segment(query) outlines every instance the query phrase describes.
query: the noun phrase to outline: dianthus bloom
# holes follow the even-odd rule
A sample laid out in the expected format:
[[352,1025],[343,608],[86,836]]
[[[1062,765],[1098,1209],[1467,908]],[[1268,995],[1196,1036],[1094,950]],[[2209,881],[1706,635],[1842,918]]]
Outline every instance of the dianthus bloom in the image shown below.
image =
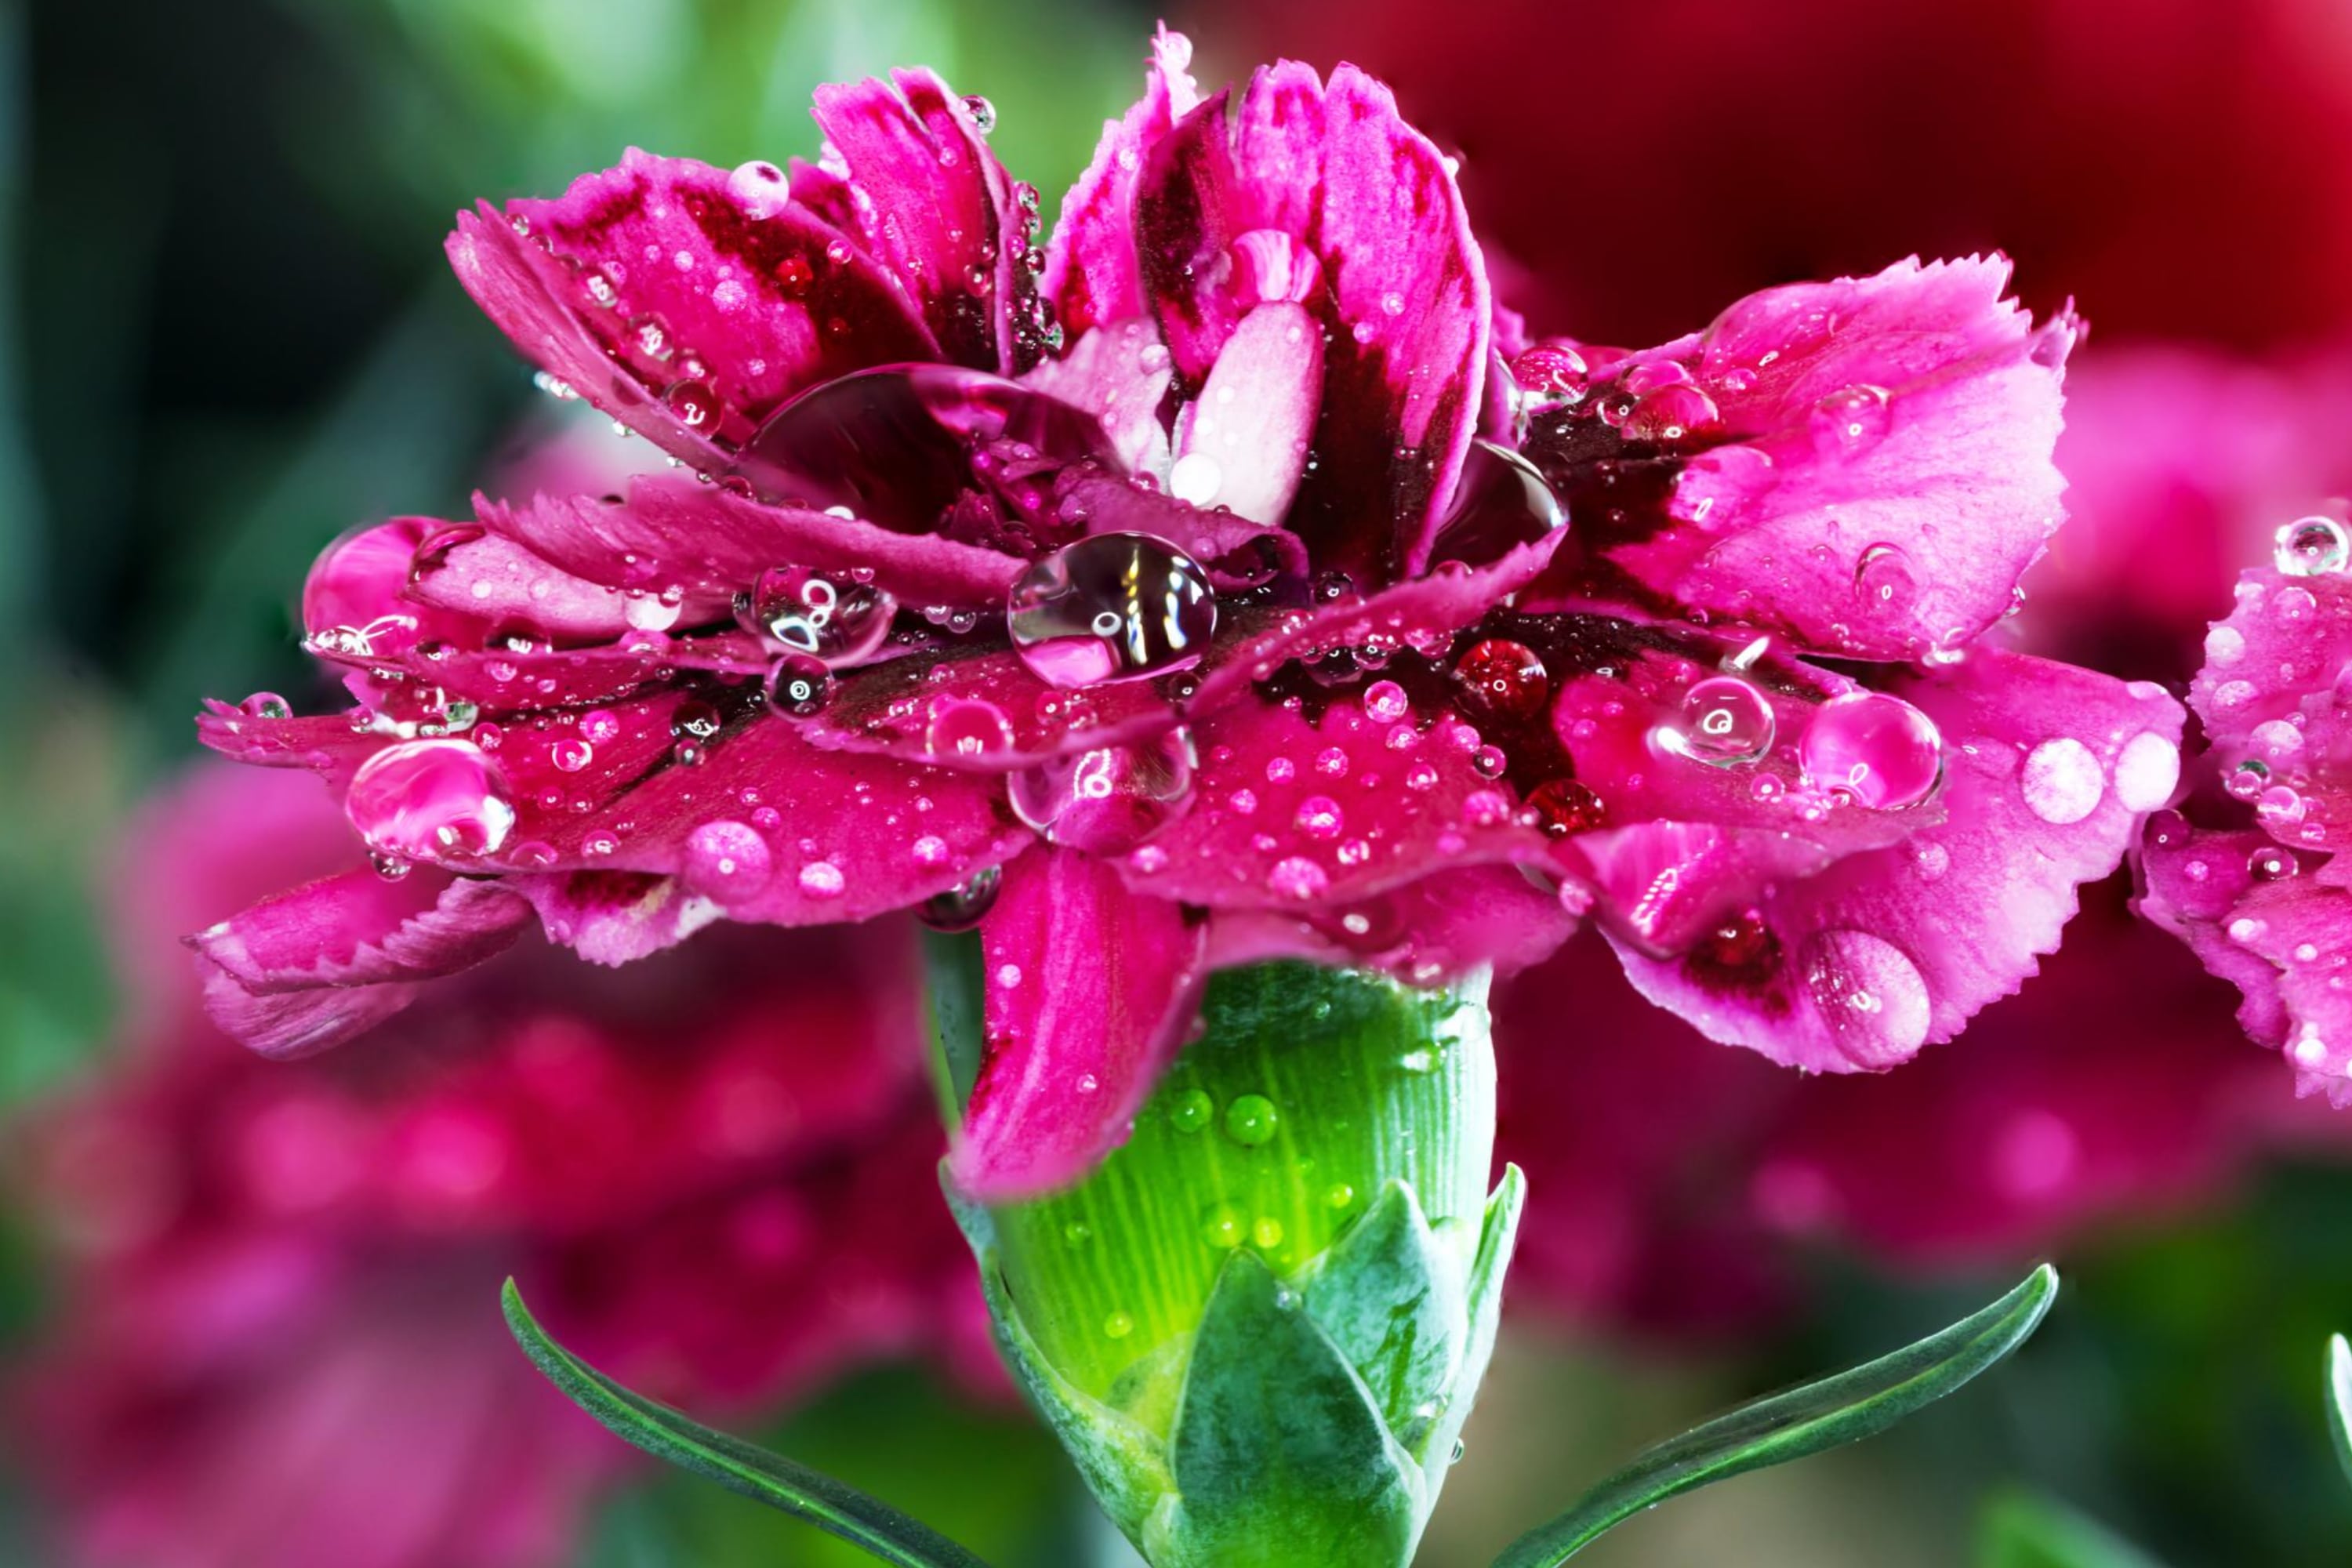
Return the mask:
[[2352,1104],[2352,865],[2341,853],[2352,840],[2352,533],[2337,517],[2317,513],[2284,523],[2277,531],[2273,563],[2242,575],[2232,613],[2211,627],[2189,700],[2204,724],[2207,764],[2227,799],[2191,800],[2196,817],[2168,812],[2150,821],[2141,850],[2142,912],[2187,941],[2211,971],[2237,984],[2244,997],[2239,1019],[2254,1039],[2286,1052],[2301,1095],[2321,1094],[2337,1107]]
[[621,1468],[620,1453],[519,1358],[486,1301],[515,1272],[566,1331],[662,1397],[716,1413],[772,1412],[852,1365],[922,1347],[961,1347],[981,1367],[982,1319],[961,1243],[932,1197],[939,1136],[908,1037],[906,949],[891,933],[734,932],[608,977],[542,952],[512,952],[394,1025],[388,1051],[265,1064],[220,1037],[200,1013],[186,969],[150,969],[173,926],[359,857],[339,812],[305,780],[215,768],[165,797],[132,837],[120,925],[133,984],[124,1062],[9,1133],[10,1173],[57,1248],[57,1312],[32,1335],[0,1411],[58,1503],[61,1560],[151,1568],[506,1568],[569,1561],[593,1494]]
[[268,902],[200,937],[220,1017],[268,1051],[299,1053],[345,1037],[538,921],[592,959],[635,958],[710,923],[850,921],[908,905],[982,938],[987,1047],[954,1158],[966,1189],[996,1199],[1066,1182],[1111,1147],[1187,1033],[1207,970],[1286,953],[1383,969],[1419,984],[1538,958],[1590,915],[1649,997],[1777,1061],[1838,1072],[1895,1066],[2018,985],[2177,774],[2179,710],[2158,690],[1984,645],[2061,517],[2054,441],[2072,316],[2036,326],[2006,298],[2007,264],[1979,258],[1753,295],[1691,335],[1641,353],[1527,338],[1494,299],[1447,163],[1361,72],[1269,67],[1238,96],[1196,94],[1182,38],[1162,34],[1143,100],[1108,130],[1045,247],[1031,245],[1037,193],[1007,179],[984,140],[993,111],[920,70],[819,93],[820,162],[723,170],[635,153],[557,198],[463,216],[449,247],[461,281],[557,389],[587,398],[688,467],[613,496],[479,501],[470,521],[394,521],[331,547],[305,595],[311,647],[347,669],[356,713],[297,719],[267,698],[205,717],[208,744],[328,777],[382,868]]

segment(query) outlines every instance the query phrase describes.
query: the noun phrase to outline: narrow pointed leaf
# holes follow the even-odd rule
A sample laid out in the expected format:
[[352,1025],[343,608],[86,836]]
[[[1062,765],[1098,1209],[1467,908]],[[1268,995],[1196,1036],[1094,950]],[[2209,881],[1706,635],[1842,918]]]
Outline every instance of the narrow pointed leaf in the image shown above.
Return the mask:
[[677,1411],[638,1395],[572,1355],[536,1323],[510,1279],[502,1290],[502,1304],[510,1330],[533,1363],[570,1398],[615,1435],[648,1453],[810,1523],[901,1568],[987,1568],[982,1560],[907,1516],[841,1482],[698,1423]]
[[2331,1336],[2328,1343],[2326,1373],[2327,1425],[2336,1451],[2348,1479],[2352,1479],[2352,1345],[2341,1332]]
[[1567,1513],[1519,1539],[1496,1560],[1496,1568],[1553,1568],[1621,1521],[1666,1499],[1746,1471],[1782,1463],[1877,1434],[1905,1416],[1955,1390],[2017,1348],[2037,1327],[2056,1295],[2058,1275],[2046,1264],[2002,1299],[1946,1330],[1864,1366],[1748,1405],[1654,1447],[1587,1492]]

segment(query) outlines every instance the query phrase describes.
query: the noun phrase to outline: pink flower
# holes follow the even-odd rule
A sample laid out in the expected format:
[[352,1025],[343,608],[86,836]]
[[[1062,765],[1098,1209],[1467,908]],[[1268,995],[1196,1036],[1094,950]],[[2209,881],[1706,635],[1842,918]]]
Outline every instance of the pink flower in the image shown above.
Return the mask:
[[[180,1568],[502,1568],[567,1561],[587,1503],[617,1468],[615,1448],[515,1353],[491,1303],[509,1272],[586,1354],[662,1397],[718,1415],[773,1410],[861,1361],[940,1344],[983,1366],[983,1319],[961,1245],[933,1198],[938,1140],[909,1042],[908,953],[891,933],[756,933],[745,929],[605,977],[535,951],[510,952],[402,1017],[382,1050],[269,1065],[226,1042],[198,1014],[186,971],[142,977],[123,1067],[26,1120],[8,1146],[25,1196],[57,1244],[57,1310],[1,1408],[55,1499],[76,1561]],[[192,776],[141,825],[124,861],[127,958],[160,926],[186,923],[278,880],[356,858],[341,814],[304,779],[221,769]]]
[[1045,248],[1029,246],[1036,195],[998,167],[971,107],[922,70],[820,93],[821,163],[721,171],[635,153],[562,196],[462,216],[449,252],[465,286],[541,369],[697,471],[635,481],[624,497],[480,500],[470,522],[396,520],[331,547],[305,595],[313,648],[345,668],[358,712],[322,720],[215,704],[202,728],[217,750],[326,775],[383,868],[284,894],[200,936],[217,1016],[267,1052],[300,1055],[366,1027],[530,922],[602,963],[639,957],[717,920],[806,925],[920,905],[936,923],[978,924],[986,957],[988,1049],[954,1162],[967,1188],[997,1198],[1064,1183],[1112,1146],[1188,1028],[1205,970],[1276,952],[1379,965],[1418,981],[1539,958],[1591,912],[1649,996],[1776,1060],[1838,1071],[1891,1067],[2017,986],[2174,777],[2179,710],[2159,692],[1984,644],[2061,516],[2052,447],[2073,317],[2036,326],[2005,297],[2007,265],[1979,258],[1753,295],[1700,331],[1639,353],[1525,337],[1493,299],[1448,163],[1361,72],[1270,67],[1237,98],[1198,99],[1181,37],[1162,34],[1144,99],[1107,132]]
[[2208,750],[2201,763],[2220,785],[2215,799],[2191,802],[2196,818],[2168,812],[2150,821],[2141,850],[2142,912],[2185,940],[2212,972],[2236,984],[2244,996],[2239,1020],[2256,1040],[2286,1052],[2301,1095],[2323,1094],[2336,1107],[2352,1104],[2352,1000],[2346,966],[2352,962],[2352,903],[2342,851],[2352,826],[2352,535],[2338,516],[2320,513],[2284,522],[2275,533],[2273,565],[2246,572],[2237,584],[2235,609],[2210,628],[2189,701],[2203,723]]

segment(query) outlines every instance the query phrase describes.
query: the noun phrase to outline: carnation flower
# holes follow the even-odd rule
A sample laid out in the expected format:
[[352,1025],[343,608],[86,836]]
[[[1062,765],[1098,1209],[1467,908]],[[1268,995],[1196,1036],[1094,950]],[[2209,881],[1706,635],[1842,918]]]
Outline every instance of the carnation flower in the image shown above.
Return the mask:
[[1834,1072],[1893,1067],[2017,986],[2176,775],[2179,710],[2162,692],[1985,643],[2061,517],[2052,452],[2073,316],[2036,325],[2006,298],[2007,264],[1985,257],[1753,295],[1689,336],[1639,353],[1527,336],[1494,299],[1446,160],[1355,69],[1266,68],[1241,94],[1199,98],[1181,37],[1161,34],[1144,99],[1107,132],[1045,247],[1032,244],[1038,196],[1001,170],[985,142],[993,111],[918,69],[819,94],[820,162],[723,170],[636,153],[561,196],[462,216],[449,248],[460,279],[557,390],[587,398],[686,466],[609,497],[481,498],[470,521],[394,520],[331,546],[305,593],[311,647],[347,671],[352,714],[296,719],[268,697],[207,712],[205,739],[231,756],[324,774],[380,867],[272,900],[198,937],[222,1020],[268,1052],[299,1055],[351,1036],[538,921],[592,960],[640,957],[714,921],[821,924],[916,906],[939,926],[978,926],[985,952],[987,1044],[954,1160],[966,1190],[993,1200],[1066,1184],[1114,1145],[1190,1028],[1207,971],[1278,954],[1381,969],[1420,986],[1538,959],[1589,916],[1651,998],[1780,1062]]
[[29,1337],[0,1411],[59,1505],[58,1536],[76,1562],[184,1568],[287,1568],[332,1560],[357,1568],[502,1568],[570,1561],[590,1502],[625,1467],[604,1438],[517,1357],[488,1306],[503,1275],[520,1273],[569,1334],[667,1399],[718,1414],[769,1413],[871,1359],[936,1346],[985,1377],[980,1297],[931,1190],[939,1137],[907,1038],[908,953],[895,932],[733,932],[607,977],[541,951],[511,952],[394,1024],[382,1051],[266,1064],[226,1041],[203,1017],[186,969],[141,973],[152,937],[269,887],[358,858],[341,814],[305,779],[214,767],[159,800],[129,845],[120,927],[134,984],[122,1064],[31,1114],[9,1134],[10,1173],[56,1259],[57,1310]]

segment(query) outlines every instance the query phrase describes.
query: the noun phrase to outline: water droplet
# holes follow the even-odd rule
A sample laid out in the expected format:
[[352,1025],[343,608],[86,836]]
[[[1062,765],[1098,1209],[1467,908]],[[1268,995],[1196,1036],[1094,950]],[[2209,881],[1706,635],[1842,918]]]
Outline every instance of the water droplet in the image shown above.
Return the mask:
[[1899,545],[1882,543],[1868,546],[1858,558],[1854,575],[1855,592],[1870,610],[1884,609],[1900,612],[1909,607],[1916,597],[1917,586],[1908,555]]
[[1120,472],[1118,457],[1094,415],[999,376],[945,364],[907,364],[858,372],[818,384],[775,410],[740,448],[734,469],[764,501],[824,510],[844,506],[853,517],[904,533],[929,533],[971,486],[972,451],[1000,441],[1025,447],[1056,466],[1091,458]]
[[775,163],[754,160],[737,166],[728,177],[728,192],[748,216],[757,221],[772,217],[786,209],[791,200],[789,176]]
[[1685,694],[1682,704],[1680,731],[1665,731],[1662,739],[1681,754],[1712,766],[1729,766],[1755,762],[1769,751],[1776,733],[1776,716],[1770,702],[1759,689],[1736,676],[1719,676],[1697,682]]
[[1942,742],[1933,720],[1907,701],[1884,693],[1857,690],[1822,703],[1809,723],[1800,743],[1801,766],[1807,780],[1816,786],[1843,792],[1862,805],[1885,811],[1917,805],[1934,793],[1942,774]]
[[964,107],[971,116],[979,133],[983,136],[991,135],[998,124],[998,111],[987,98],[978,95],[967,95],[962,100]]
[[714,390],[704,382],[688,379],[672,384],[663,394],[664,405],[677,419],[689,429],[706,432],[715,429],[723,416],[723,409]]
[[2269,881],[2284,879],[2299,874],[2300,863],[2290,850],[2276,845],[2263,845],[2250,853],[2247,868],[2250,875],[2258,880]]
[[1230,1250],[1238,1247],[1245,1238],[1246,1231],[1243,1216],[1230,1208],[1219,1207],[1211,1210],[1203,1220],[1202,1234],[1205,1243],[1215,1249]]
[[1195,450],[1177,458],[1171,467],[1168,482],[1169,493],[1177,500],[1197,508],[1205,508],[1213,504],[1224,480],[1222,466],[1213,454]]
[[1466,707],[1478,715],[1522,721],[1540,712],[1549,694],[1549,675],[1539,656],[1524,645],[1506,639],[1486,639],[1469,648],[1456,664],[1454,673]]
[[1596,829],[1605,825],[1607,814],[1604,801],[1589,787],[1573,779],[1553,779],[1543,782],[1527,795],[1522,810],[1532,825],[1549,837],[1565,837]]
[[1180,726],[1150,740],[1049,759],[1010,776],[1007,795],[1016,816],[1054,843],[1097,855],[1118,854],[1140,845],[1175,821],[1188,805],[1196,765],[1190,734]]
[[561,736],[551,742],[548,748],[550,760],[560,772],[577,773],[585,768],[593,758],[593,746],[576,736]]
[[2236,628],[2226,626],[2215,626],[2209,630],[2205,642],[2206,657],[2213,666],[2224,668],[2236,664],[2243,657],[2245,647],[2243,636]]
[[1325,1194],[1326,1205],[1334,1210],[1345,1210],[1354,1203],[1356,1195],[1355,1189],[1349,1184],[1334,1184]]
[[785,650],[818,659],[831,668],[853,665],[869,657],[887,638],[897,605],[891,595],[847,573],[821,573],[799,567],[778,567],[763,571],[753,588],[738,600],[738,617],[745,629],[764,637]]
[[1279,897],[1307,901],[1318,898],[1328,889],[1328,875],[1319,864],[1304,857],[1289,857],[1276,863],[1268,872],[1266,880],[1269,890]]
[[2063,826],[2081,821],[2096,808],[2105,793],[2105,780],[2097,759],[2081,741],[2067,736],[2042,742],[2028,754],[2021,776],[2021,789],[2029,809],[2043,821]]
[[2261,760],[2250,757],[2240,761],[2223,778],[2224,788],[2231,796],[2243,801],[2252,801],[2260,796],[2267,786],[2271,776],[2271,768]]
[[1336,838],[1344,828],[1344,813],[1339,803],[1327,795],[1315,795],[1303,800],[1297,809],[1295,824],[1300,832],[1312,838],[1326,840]]
[[1517,411],[1523,416],[1540,414],[1578,402],[1585,394],[1590,368],[1579,352],[1564,345],[1538,344],[1521,353],[1508,366],[1515,388]]
[[1171,1102],[1168,1114],[1171,1125],[1179,1132],[1196,1133],[1208,1127],[1214,1118],[1214,1102],[1206,1092],[1198,1089],[1191,1089],[1179,1093]]
[[441,738],[403,742],[377,752],[360,766],[347,789],[344,805],[347,816],[373,852],[405,860],[464,860],[499,851],[516,824],[516,812],[505,775],[497,763],[470,741]]
[[1037,560],[1013,584],[1007,598],[1008,630],[1019,657],[1037,677],[1064,689],[1169,673],[1189,668],[1207,651],[1217,625],[1214,591],[1199,564],[1178,548],[1148,533],[1111,532],[1088,536]]
[[682,877],[689,889],[726,904],[738,901],[766,888],[773,873],[772,853],[765,838],[757,830],[740,821],[719,820],[698,825],[688,837],[681,866]]
[[2168,804],[2179,783],[2180,762],[2179,748],[2171,740],[2155,731],[2143,731],[2127,742],[2118,755],[2114,773],[2114,786],[2118,801],[2128,810],[2140,813],[2154,810]]
[[251,694],[238,704],[240,711],[249,716],[274,721],[289,719],[292,715],[291,706],[284,697],[273,692],[263,691]]
[[1885,387],[1857,384],[1821,398],[1811,415],[1815,448],[1824,457],[1832,458],[1854,456],[1873,447],[1886,435],[1891,424],[1889,395]]
[[1271,1141],[1276,1133],[1279,1120],[1276,1109],[1271,1100],[1262,1095],[1245,1094],[1235,1098],[1227,1109],[1223,1123],[1226,1133],[1236,1142],[1251,1147],[1260,1146]]
[[1925,980],[1911,960],[1884,938],[1857,931],[1834,930],[1813,933],[1802,946],[1800,968],[1806,984],[1839,1049],[1861,1068],[1883,1068],[1909,1058],[1924,1043],[1930,1021],[1930,1002]]
[[1132,1317],[1125,1311],[1113,1311],[1104,1320],[1103,1330],[1106,1336],[1114,1340],[1124,1339],[1131,1333],[1135,1326]]
[[2287,785],[2274,784],[2262,792],[2255,804],[2257,817],[2268,827],[2288,826],[2301,822],[2306,814],[2306,804],[2297,791]]
[[933,701],[924,738],[927,751],[932,757],[978,759],[997,755],[1013,748],[1015,735],[1003,710],[983,700],[947,697]]
[[2278,571],[2289,576],[2310,577],[2344,572],[2352,558],[2352,536],[2342,523],[2324,516],[2310,516],[2281,526],[2275,537],[2274,563]]
[[1270,1250],[1280,1246],[1285,1235],[1285,1228],[1279,1220],[1271,1216],[1261,1216],[1252,1226],[1251,1237],[1255,1245],[1262,1250]]
[[994,904],[1001,890],[1003,873],[1001,867],[986,867],[958,886],[924,900],[918,908],[918,917],[928,928],[943,932],[966,931],[978,924]]
[[810,900],[829,900],[839,898],[845,889],[845,880],[839,868],[826,860],[815,860],[805,864],[799,872],[797,881],[801,892]]
[[1713,429],[1720,421],[1720,414],[1712,397],[1699,386],[1685,383],[1658,387],[1641,396],[1625,420],[1624,429],[1629,438],[1657,443],[1671,443]]
[[1379,723],[1393,723],[1405,718],[1411,708],[1405,692],[1400,685],[1391,679],[1373,682],[1365,690],[1361,703],[1367,717]]
[[1431,545],[1431,564],[1457,561],[1475,567],[1499,560],[1513,549],[1545,539],[1566,526],[1566,513],[1538,470],[1520,454],[1490,442],[1475,440],[1467,452],[1452,502]]
[[831,694],[831,675],[823,660],[805,654],[788,653],[778,658],[766,672],[761,688],[769,710],[786,719],[806,719],[823,710]]

